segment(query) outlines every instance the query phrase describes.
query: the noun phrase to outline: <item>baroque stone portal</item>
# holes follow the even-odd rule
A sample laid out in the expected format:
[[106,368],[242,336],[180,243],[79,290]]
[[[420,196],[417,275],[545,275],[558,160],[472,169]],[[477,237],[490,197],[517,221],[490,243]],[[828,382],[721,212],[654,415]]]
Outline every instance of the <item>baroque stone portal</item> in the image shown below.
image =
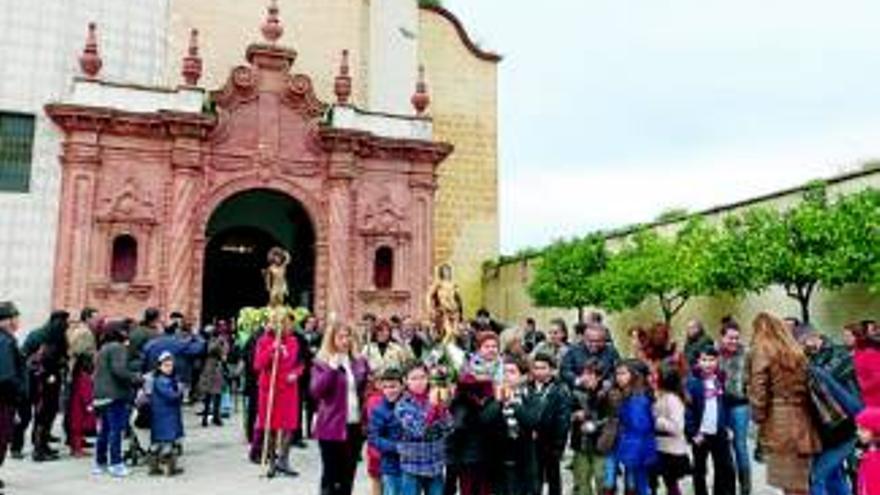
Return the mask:
[[[47,105],[46,111],[64,131],[62,193],[53,296],[54,307],[74,309],[93,304],[108,315],[137,316],[148,305],[167,311],[180,310],[193,319],[202,317],[208,223],[223,202],[254,190],[287,196],[302,206],[313,230],[313,263],[310,304],[319,315],[331,312],[348,319],[367,311],[425,317],[423,301],[431,281],[436,166],[452,151],[451,145],[430,140],[430,120],[423,116],[396,117],[370,114],[345,104],[344,92],[335,106],[316,99],[309,76],[290,73],[297,52],[271,43],[248,46],[245,65],[233,69],[224,87],[211,93],[205,111],[133,110],[137,94],[174,91],[126,87],[97,80],[94,75],[75,81],[80,93],[129,91],[125,104],[68,102]],[[400,129],[422,129],[410,136]]]

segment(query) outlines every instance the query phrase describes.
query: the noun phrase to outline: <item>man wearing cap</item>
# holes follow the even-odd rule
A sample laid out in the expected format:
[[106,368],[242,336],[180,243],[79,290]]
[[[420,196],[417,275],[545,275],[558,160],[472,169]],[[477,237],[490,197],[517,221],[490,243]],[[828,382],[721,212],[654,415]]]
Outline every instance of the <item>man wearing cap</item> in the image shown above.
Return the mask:
[[[0,307],[0,466],[4,462],[8,446],[12,436],[17,405],[26,399],[26,379],[24,359],[19,351],[15,335],[18,329],[19,322],[18,318],[19,312],[12,302],[1,302]],[[0,490],[4,489],[4,483],[0,479]]]

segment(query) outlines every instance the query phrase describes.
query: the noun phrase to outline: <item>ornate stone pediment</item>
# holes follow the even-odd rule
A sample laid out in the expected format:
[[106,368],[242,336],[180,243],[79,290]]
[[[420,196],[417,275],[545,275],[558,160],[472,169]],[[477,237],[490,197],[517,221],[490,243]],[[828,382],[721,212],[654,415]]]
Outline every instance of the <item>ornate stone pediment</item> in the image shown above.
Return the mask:
[[232,111],[237,107],[243,104],[253,101],[257,98],[258,74],[253,68],[246,66],[240,66],[233,68],[224,86],[219,90],[212,92],[212,98],[218,107],[227,111]]
[[252,65],[235,67],[223,87],[211,94],[219,109],[231,112],[239,106],[255,101],[261,92],[277,93],[284,104],[300,113],[307,121],[321,117],[329,106],[320,100],[315,93],[310,77],[303,74],[292,74],[288,73],[293,56],[290,49],[266,45],[251,45],[247,56]]

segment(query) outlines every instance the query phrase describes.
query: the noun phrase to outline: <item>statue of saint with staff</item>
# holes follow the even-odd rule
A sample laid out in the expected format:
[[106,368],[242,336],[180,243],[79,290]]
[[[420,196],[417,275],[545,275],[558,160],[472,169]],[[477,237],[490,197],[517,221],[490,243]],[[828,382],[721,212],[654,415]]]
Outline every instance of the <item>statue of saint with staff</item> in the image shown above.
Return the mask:
[[287,268],[291,261],[291,257],[290,253],[280,247],[273,247],[269,252],[267,257],[269,265],[263,272],[266,288],[269,294],[269,308],[283,306],[288,295],[288,289],[286,277]]
[[428,307],[431,320],[435,328],[440,333],[443,345],[454,343],[459,333],[459,326],[463,319],[463,307],[457,286],[452,279],[452,269],[450,265],[444,264],[437,268],[437,278],[432,285],[428,294]]

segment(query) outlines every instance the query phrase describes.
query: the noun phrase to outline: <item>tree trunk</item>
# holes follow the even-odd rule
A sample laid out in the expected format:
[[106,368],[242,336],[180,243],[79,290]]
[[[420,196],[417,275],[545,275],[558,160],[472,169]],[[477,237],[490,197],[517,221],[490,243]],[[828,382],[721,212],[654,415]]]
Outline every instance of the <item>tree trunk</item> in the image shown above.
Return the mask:
[[577,308],[578,316],[578,323],[584,323],[584,307],[580,306]]
[[671,301],[669,301],[661,295],[658,295],[659,303],[663,316],[665,324],[670,327],[671,321],[674,315],[674,313],[671,307]]
[[805,294],[807,295],[797,297],[801,310],[801,319],[804,324],[809,323],[810,319],[809,307],[810,299],[810,294]]

